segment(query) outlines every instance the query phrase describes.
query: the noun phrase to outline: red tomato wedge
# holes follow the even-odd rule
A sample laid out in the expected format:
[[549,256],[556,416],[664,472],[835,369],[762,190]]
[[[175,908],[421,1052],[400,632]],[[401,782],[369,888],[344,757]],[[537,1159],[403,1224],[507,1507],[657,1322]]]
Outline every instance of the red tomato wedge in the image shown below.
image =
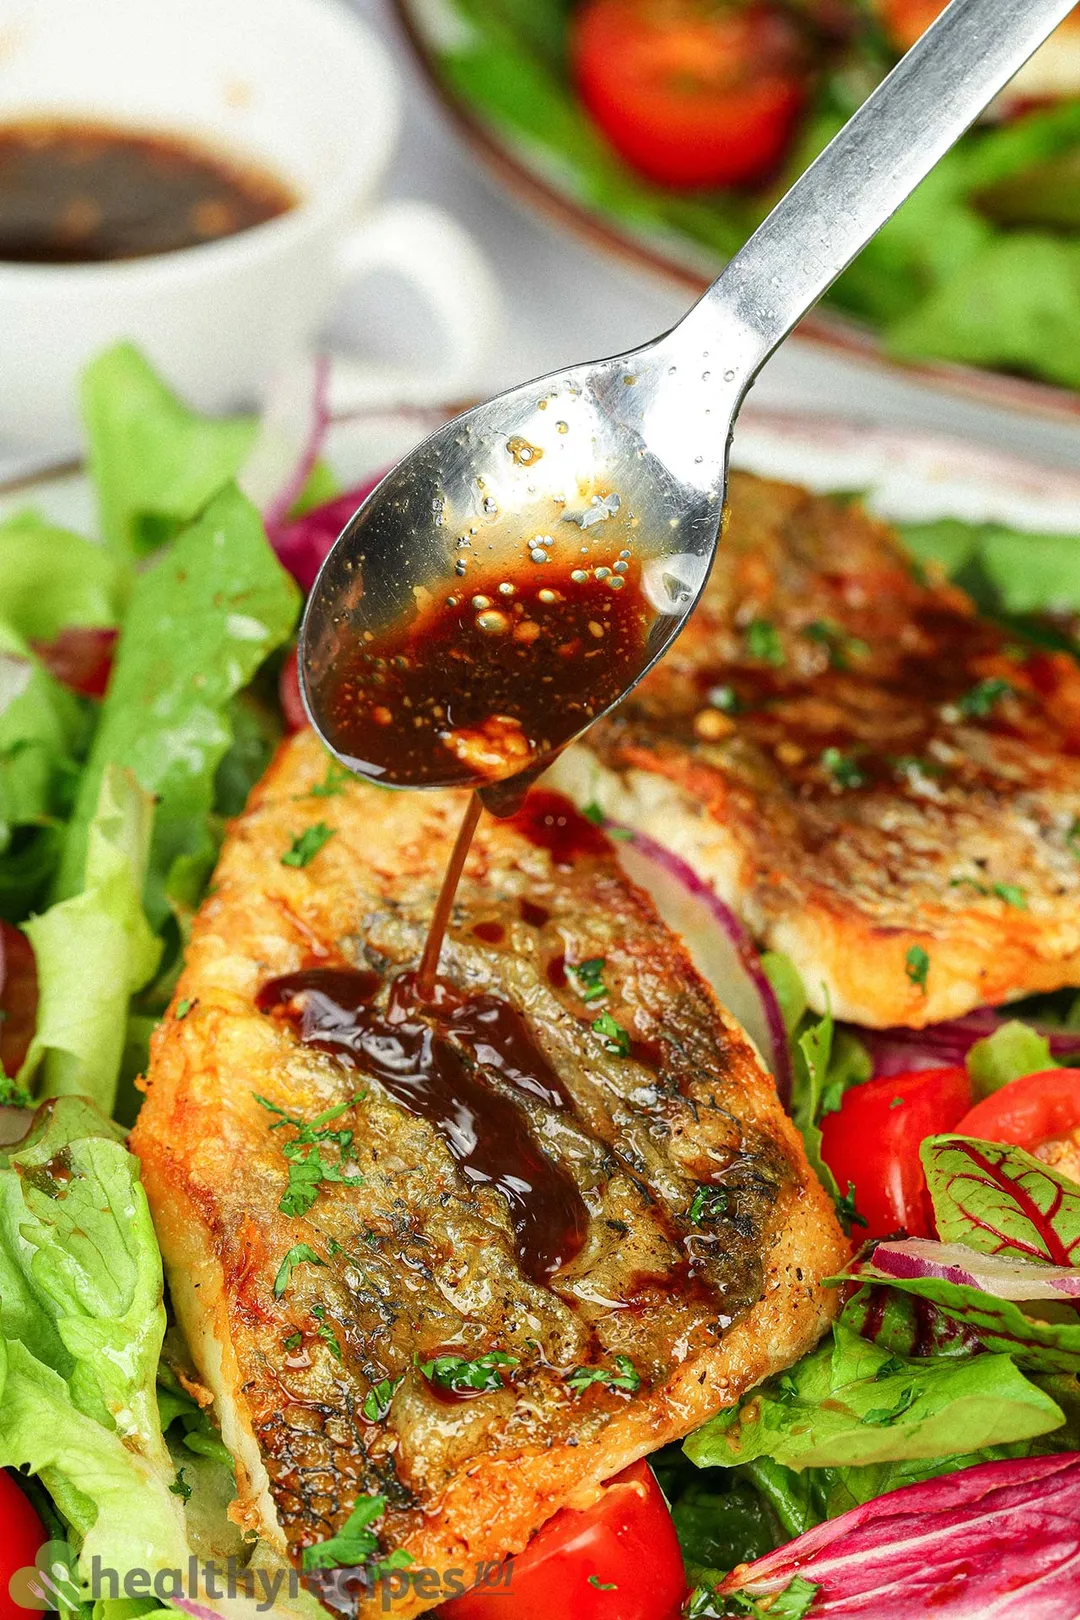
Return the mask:
[[1030,1150],[1051,1139],[1064,1136],[1080,1127],[1080,1070],[1057,1068],[1027,1075],[1012,1081],[978,1103],[965,1114],[956,1127],[959,1134],[1019,1146]]
[[8,1473],[0,1470],[0,1620],[26,1620],[30,1611],[15,1600],[8,1589],[12,1578],[20,1570],[33,1569],[36,1554],[47,1538],[37,1514],[25,1495]]
[[703,4],[700,0],[586,0],[572,23],[570,51],[573,75],[584,104],[617,152],[640,173],[666,187],[690,189],[752,185],[768,176],[782,160],[807,99],[809,82],[807,40],[791,13],[764,0],[738,5]]
[[845,1093],[840,1110],[822,1119],[822,1155],[844,1193],[850,1184],[854,1185],[856,1209],[869,1223],[859,1237],[884,1237],[903,1228],[910,1236],[934,1236],[933,1216],[919,1155],[920,1144],[927,1136],[952,1131],[971,1107],[970,1080],[964,1067],[949,1067],[882,1077],[851,1088]]
[[686,1580],[675,1528],[662,1494],[648,1465],[641,1460],[608,1482],[596,1503],[586,1510],[563,1509],[538,1531],[525,1551],[510,1561],[512,1567],[489,1589],[477,1587],[443,1605],[438,1611],[443,1620],[594,1620],[677,1620],[686,1592]]

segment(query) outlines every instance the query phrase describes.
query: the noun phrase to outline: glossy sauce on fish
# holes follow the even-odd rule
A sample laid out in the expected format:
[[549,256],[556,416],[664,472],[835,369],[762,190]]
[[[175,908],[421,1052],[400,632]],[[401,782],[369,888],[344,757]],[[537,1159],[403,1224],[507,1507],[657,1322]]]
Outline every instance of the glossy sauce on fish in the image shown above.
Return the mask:
[[492,1185],[507,1199],[520,1269],[534,1281],[546,1281],[579,1253],[588,1225],[587,1209],[570,1174],[540,1148],[518,1103],[489,1083],[494,1074],[509,1089],[538,1100],[551,1110],[568,1111],[573,1106],[563,1085],[536,1045],[520,1015],[504,1000],[493,995],[465,996],[444,979],[436,983],[434,997],[417,997],[415,976],[403,973],[392,981],[385,1011],[371,1005],[382,981],[374,972],[318,968],[271,980],[261,990],[256,1004],[264,1012],[283,1012],[295,1025],[303,1042],[377,1077],[399,1104],[436,1124],[470,1185]]

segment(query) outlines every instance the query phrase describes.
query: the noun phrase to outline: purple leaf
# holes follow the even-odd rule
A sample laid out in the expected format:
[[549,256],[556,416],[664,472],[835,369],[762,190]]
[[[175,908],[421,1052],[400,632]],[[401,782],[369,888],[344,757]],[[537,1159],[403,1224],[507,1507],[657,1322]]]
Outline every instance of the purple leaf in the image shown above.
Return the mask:
[[1080,1453],[992,1462],[891,1492],[822,1524],[756,1562],[737,1569],[719,1586],[720,1593],[765,1597],[783,1591],[796,1576],[819,1586],[807,1620],[908,1620],[928,1614],[940,1620],[1071,1620],[1080,1615]]

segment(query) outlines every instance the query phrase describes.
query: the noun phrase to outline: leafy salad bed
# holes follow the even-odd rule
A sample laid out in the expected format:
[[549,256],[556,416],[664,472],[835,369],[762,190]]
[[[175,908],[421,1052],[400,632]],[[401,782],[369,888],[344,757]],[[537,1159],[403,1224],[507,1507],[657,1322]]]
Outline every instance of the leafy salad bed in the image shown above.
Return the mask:
[[[1080,202],[1077,188],[1080,106],[1075,100],[1028,111],[1011,123],[982,126],[963,139],[832,289],[831,305],[879,331],[888,354],[903,360],[939,359],[1021,373],[1071,388],[1080,388]],[[566,54],[572,6],[565,0],[440,0],[437,28],[428,7],[403,0],[445,87],[494,137],[553,189],[670,259],[711,275],[740,246],[781,193],[822,149],[896,60],[864,5],[844,3],[854,20],[851,40],[825,60],[795,149],[781,176],[765,190],[678,194],[644,180],[622,162],[590,119],[574,91]]]
[[[318,408],[290,431],[299,449],[274,465],[274,422],[205,420],[173,398],[134,351],[119,347],[89,368],[82,395],[102,539],[96,544],[26,511],[0,524],[0,1053],[0,1383],[0,1466],[15,1470],[77,1575],[59,1606],[82,1620],[116,1620],[192,1606],[164,1583],[144,1597],[86,1599],[79,1587],[93,1567],[186,1569],[189,1557],[240,1557],[275,1593],[275,1613],[318,1615],[313,1597],[283,1587],[284,1570],[226,1520],[232,1464],[211,1420],[177,1381],[186,1354],[167,1329],[161,1261],[135,1161],[124,1148],[150,1032],[171,997],[193,911],[207,888],[226,818],[239,812],[286,725],[280,694],[302,593],[281,557],[305,584],[360,491],[340,496],[316,456]],[[695,1591],[690,1612],[801,1615],[846,1594],[845,1614],[908,1615],[918,1611],[920,1582],[962,1566],[1023,1588],[1040,1575],[1039,1607],[1008,1612],[1052,1615],[1080,1578],[1068,1539],[1080,1506],[1080,1269],[1080,1189],[1017,1149],[939,1136],[922,1148],[941,1243],[879,1245],[853,1261],[841,1317],[818,1349],[653,1462],[670,1499]],[[940,562],[1023,635],[1071,650],[1080,597],[1080,555],[1075,540],[944,522],[908,531],[917,566]],[[820,1167],[820,1121],[873,1067],[857,1036],[811,1014],[789,963],[767,962],[790,1033],[795,1117]],[[1049,1045],[1009,1029],[1009,1049],[993,1048],[995,1083],[1049,1062]],[[228,1595],[194,1610],[237,1618],[251,1609]],[[1049,1011],[1065,1032],[1076,1020],[1060,998]],[[49,1098],[26,1136],[23,1110]]]

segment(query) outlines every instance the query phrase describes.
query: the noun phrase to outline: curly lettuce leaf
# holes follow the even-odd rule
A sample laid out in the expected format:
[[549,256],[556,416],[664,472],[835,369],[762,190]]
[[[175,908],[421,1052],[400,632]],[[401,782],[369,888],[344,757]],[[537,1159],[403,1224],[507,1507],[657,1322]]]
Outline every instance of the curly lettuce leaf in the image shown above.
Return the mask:
[[81,886],[88,830],[108,762],[127,768],[157,803],[145,898],[150,922],[159,929],[170,914],[169,886],[189,892],[208,873],[217,849],[211,820],[216,774],[233,741],[229,701],[246,686],[267,656],[290,636],[298,611],[299,593],[268,545],[260,516],[234,486],[228,485],[135,584],[108,691],[67,836],[58,885],[58,899],[72,895]]
[[923,1142],[920,1152],[933,1204],[938,1235],[946,1243],[960,1243],[988,1255],[1012,1255],[1056,1266],[1075,1266],[1080,1255],[1080,1187],[1018,1147],[957,1136],[936,1136]]
[[256,435],[254,417],[214,418],[195,413],[170,391],[135,347],[122,342],[97,357],[83,373],[81,397],[90,471],[98,502],[101,532],[110,554],[122,564],[148,555],[178,534],[237,473]]
[[723,1411],[687,1440],[683,1449],[698,1466],[735,1466],[763,1456],[798,1472],[807,1468],[862,1466],[969,1453],[990,1446],[1009,1444],[1047,1433],[1063,1424],[1065,1416],[1053,1400],[1019,1372],[1007,1355],[920,1361],[901,1358],[837,1323],[832,1338],[782,1376],[768,1381],[737,1407]]
[[79,1094],[90,1098],[107,1114],[112,1112],[126,1036],[129,997],[153,976],[162,950],[143,913],[142,898],[150,846],[153,805],[150,795],[140,788],[131,772],[109,763],[101,776],[96,812],[88,828],[84,888],[23,925],[36,959],[39,996],[37,1028],[19,1078],[24,1083],[44,1064],[44,1095]]
[[150,1547],[170,1564],[182,1565],[187,1553],[182,1510],[168,1488],[174,1476],[158,1423],[154,1383],[165,1321],[160,1257],[135,1161],[115,1137],[115,1129],[80,1100],[63,1098],[40,1111],[30,1135],[0,1156],[0,1464],[38,1474],[69,1524],[83,1537],[81,1567],[85,1577],[95,1556],[111,1568],[143,1567]]
[[[77,1551],[77,1571],[86,1601],[78,1620],[119,1620],[151,1610],[166,1615],[157,1604],[188,1589],[193,1565],[201,1555],[219,1556],[217,1543],[193,1532],[182,1492],[176,1492],[177,1464],[163,1437],[156,1382],[165,1324],[161,1260],[136,1159],[126,1151],[116,1127],[82,1099],[64,1096],[41,1107],[26,1138],[0,1153],[0,1466],[28,1470],[47,1489]],[[245,1620],[267,1611],[315,1620],[323,1613],[307,1592],[290,1597],[281,1560],[260,1544],[247,1566],[257,1572],[256,1598],[212,1598],[203,1579],[197,1590],[200,1613]],[[90,1609],[88,1583],[94,1563],[123,1577],[130,1571],[147,1571],[159,1603],[103,1600]]]

